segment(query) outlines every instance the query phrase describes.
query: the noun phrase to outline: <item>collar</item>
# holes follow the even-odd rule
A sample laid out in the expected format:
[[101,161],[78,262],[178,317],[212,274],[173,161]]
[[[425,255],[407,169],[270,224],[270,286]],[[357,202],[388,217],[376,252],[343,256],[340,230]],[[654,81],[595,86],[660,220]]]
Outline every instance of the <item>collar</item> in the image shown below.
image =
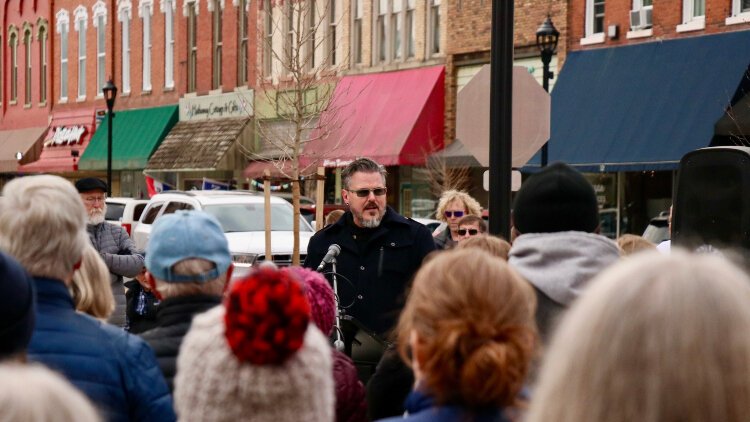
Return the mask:
[[157,309],[156,318],[158,325],[169,325],[184,322],[190,322],[193,315],[200,313],[221,304],[222,300],[221,296],[216,296],[201,294],[190,295],[168,298],[161,301]]
[[68,288],[62,280],[45,277],[34,277],[34,284],[36,288],[37,298],[38,302],[53,303],[65,307],[75,308],[72,297],[68,289]]

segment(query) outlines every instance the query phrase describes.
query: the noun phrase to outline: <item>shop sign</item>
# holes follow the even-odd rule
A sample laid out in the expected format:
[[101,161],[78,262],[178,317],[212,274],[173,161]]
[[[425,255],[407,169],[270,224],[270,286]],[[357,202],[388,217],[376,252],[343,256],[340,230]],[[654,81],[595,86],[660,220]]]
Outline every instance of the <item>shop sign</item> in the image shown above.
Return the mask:
[[610,208],[616,206],[616,192],[617,188],[616,183],[616,175],[611,173],[605,173],[601,174],[585,174],[586,177],[592,185],[596,194],[598,204],[600,208]]
[[323,167],[344,167],[348,165],[353,161],[351,160],[345,160],[337,159],[333,160],[325,159],[323,161]]
[[194,121],[225,118],[249,118],[253,116],[253,90],[242,90],[223,94],[192,97],[179,99],[179,121]]
[[44,143],[44,147],[51,146],[74,145],[80,143],[82,138],[86,131],[85,126],[77,125],[75,126],[62,126],[54,128],[54,135]]

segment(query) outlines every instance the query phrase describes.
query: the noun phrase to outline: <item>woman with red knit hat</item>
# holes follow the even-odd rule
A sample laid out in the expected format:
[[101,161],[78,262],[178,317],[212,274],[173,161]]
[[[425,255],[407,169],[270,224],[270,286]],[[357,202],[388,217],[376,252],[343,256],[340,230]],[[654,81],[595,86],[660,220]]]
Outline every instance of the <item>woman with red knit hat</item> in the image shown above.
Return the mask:
[[328,422],[334,420],[334,394],[330,347],[326,338],[310,321],[310,306],[301,283],[288,271],[265,267],[232,284],[223,305],[196,316],[180,350],[175,381],[175,405],[180,421],[228,421],[245,420],[277,422],[294,421]]

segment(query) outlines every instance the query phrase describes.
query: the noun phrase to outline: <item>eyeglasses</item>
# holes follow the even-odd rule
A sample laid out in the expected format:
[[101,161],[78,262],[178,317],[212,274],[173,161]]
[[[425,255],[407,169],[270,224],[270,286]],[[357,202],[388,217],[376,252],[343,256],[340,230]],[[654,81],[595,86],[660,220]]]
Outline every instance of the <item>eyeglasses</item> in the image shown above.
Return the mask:
[[476,229],[458,229],[458,233],[460,236],[464,236],[468,233],[470,236],[474,236],[478,234],[480,230]]
[[444,214],[446,218],[456,217],[457,218],[463,217],[465,213],[464,211],[445,211]]
[[107,198],[105,194],[104,196],[92,196],[84,197],[83,200],[84,202],[92,204],[98,202],[105,202],[106,198]]
[[357,197],[363,198],[368,197],[371,193],[375,195],[376,196],[382,196],[386,194],[387,190],[387,188],[383,187],[382,188],[366,189],[351,190],[347,189],[349,192],[355,193]]

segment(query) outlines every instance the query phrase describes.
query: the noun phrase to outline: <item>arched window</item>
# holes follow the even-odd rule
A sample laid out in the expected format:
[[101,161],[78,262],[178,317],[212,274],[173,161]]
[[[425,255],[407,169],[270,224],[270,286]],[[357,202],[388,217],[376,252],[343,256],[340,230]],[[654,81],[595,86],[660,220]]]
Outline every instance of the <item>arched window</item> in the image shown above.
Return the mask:
[[75,25],[74,27],[78,34],[78,99],[86,99],[86,35],[88,14],[86,8],[82,6],[78,6],[74,12]]
[[130,22],[132,18],[132,3],[128,0],[122,0],[118,6],[118,19],[121,23],[121,34],[122,74],[122,90],[123,94],[131,93],[130,68]]
[[151,76],[152,38],[152,25],[151,20],[153,13],[153,4],[152,0],[140,0],[139,11],[139,15],[142,20],[142,92],[148,92],[152,91]]
[[38,31],[37,34],[37,40],[39,44],[39,101],[41,104],[45,104],[47,100],[48,84],[47,78],[48,74],[48,56],[47,52],[48,48],[47,44],[48,40],[48,22],[40,17],[37,22]]
[[13,24],[9,28],[8,39],[11,57],[10,56],[11,74],[11,83],[10,104],[14,104],[17,102],[18,90],[18,59],[17,55],[18,43],[18,29]]
[[56,30],[59,35],[60,43],[60,102],[66,102],[68,98],[68,47],[69,25],[69,13],[64,9],[60,9],[55,16],[56,22]]
[[32,100],[31,98],[32,94],[32,53],[32,31],[30,26],[25,24],[24,27],[23,39],[24,45],[24,62],[25,74],[24,78],[25,92],[25,105],[30,107]]
[[97,39],[97,95],[102,96],[106,75],[106,35],[107,9],[105,3],[100,0],[93,5],[93,25],[96,29]]

